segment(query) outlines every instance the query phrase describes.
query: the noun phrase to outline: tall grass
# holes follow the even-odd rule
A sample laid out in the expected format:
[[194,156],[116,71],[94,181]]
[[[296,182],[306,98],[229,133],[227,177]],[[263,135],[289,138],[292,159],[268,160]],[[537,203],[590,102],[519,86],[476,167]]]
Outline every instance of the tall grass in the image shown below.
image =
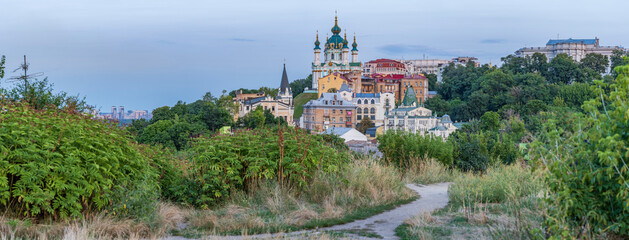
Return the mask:
[[522,164],[513,164],[508,166],[500,165],[488,169],[486,173],[482,175],[478,175],[471,173],[466,173],[458,176],[450,187],[448,191],[450,198],[450,204],[456,206],[461,206],[464,202],[483,203],[502,203],[507,201],[510,195],[520,198],[532,195],[536,195],[541,191],[543,186],[541,176],[539,173],[531,171],[529,167]]
[[406,169],[406,173],[404,175],[406,182],[420,184],[428,184],[444,182],[452,182],[455,178],[461,174],[459,170],[449,168],[440,162],[434,159],[430,159],[426,161],[409,161],[414,164],[410,164]]
[[336,173],[318,172],[305,190],[281,188],[277,183],[268,182],[258,185],[257,190],[249,193],[237,192],[231,195],[224,205],[213,209],[194,211],[187,218],[190,226],[199,232],[182,232],[191,236],[209,232],[223,234],[261,233],[286,231],[330,225],[352,220],[356,218],[364,217],[366,209],[380,208],[404,200],[414,198],[414,193],[405,187],[401,176],[393,166],[385,166],[374,160],[366,159],[354,159],[349,166]]

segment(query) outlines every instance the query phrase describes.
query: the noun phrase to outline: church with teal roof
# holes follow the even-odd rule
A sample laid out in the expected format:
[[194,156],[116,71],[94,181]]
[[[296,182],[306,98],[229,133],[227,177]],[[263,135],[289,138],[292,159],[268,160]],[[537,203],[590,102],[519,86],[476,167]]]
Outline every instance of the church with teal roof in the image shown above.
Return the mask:
[[323,77],[336,72],[343,74],[354,72],[362,72],[362,68],[361,64],[358,60],[358,52],[356,40],[356,36],[354,35],[353,42],[350,46],[346,32],[341,36],[342,29],[338,26],[338,19],[335,15],[335,20],[334,25],[331,30],[332,35],[326,37],[326,41],[323,47],[324,49],[323,60],[321,57],[321,43],[317,32],[314,44],[314,60],[312,64],[312,76],[313,82],[312,89],[318,89],[318,80]]

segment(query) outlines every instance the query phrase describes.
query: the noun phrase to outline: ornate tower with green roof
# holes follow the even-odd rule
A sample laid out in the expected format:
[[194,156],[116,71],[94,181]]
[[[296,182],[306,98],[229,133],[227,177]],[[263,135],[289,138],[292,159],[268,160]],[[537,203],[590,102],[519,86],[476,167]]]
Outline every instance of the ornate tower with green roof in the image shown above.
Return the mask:
[[335,16],[334,26],[331,29],[332,35],[326,39],[324,46],[324,60],[321,59],[321,49],[317,31],[314,50],[314,61],[312,65],[313,89],[318,89],[318,80],[323,77],[335,72],[339,72],[344,74],[355,71],[362,71],[361,63],[358,60],[358,52],[355,35],[351,51],[351,62],[350,59],[350,50],[346,32],[343,37],[340,35],[342,31],[338,24],[338,17]]
[[409,86],[402,101],[401,105],[407,107],[417,107],[418,105],[418,100],[416,96],[415,92],[412,86]]

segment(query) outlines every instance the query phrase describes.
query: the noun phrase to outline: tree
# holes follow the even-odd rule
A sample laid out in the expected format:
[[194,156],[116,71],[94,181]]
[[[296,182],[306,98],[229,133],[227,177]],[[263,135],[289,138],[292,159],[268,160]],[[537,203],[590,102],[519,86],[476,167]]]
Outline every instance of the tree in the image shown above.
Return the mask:
[[0,59],[0,80],[4,77],[5,71],[5,66],[6,58],[3,54],[2,57]]
[[367,129],[370,128],[374,127],[375,125],[371,120],[369,117],[366,117],[362,118],[358,125],[356,129],[362,133],[365,134]]
[[152,124],[161,120],[169,120],[174,119],[174,113],[170,111],[170,107],[168,106],[164,106],[154,109],[152,112],[152,116],[153,116],[150,122]]
[[524,107],[523,111],[525,115],[533,115],[537,114],[542,111],[546,111],[547,110],[547,106],[545,103],[540,100],[532,100],[528,102],[527,103]]
[[584,78],[578,64],[568,55],[564,53],[561,53],[551,60],[549,64],[549,69],[546,78],[551,83],[560,83],[569,84],[575,82],[583,82]]
[[425,107],[432,110],[433,112],[439,116],[446,114],[448,114],[451,110],[450,104],[441,97],[442,96],[438,94],[428,99],[424,102]]
[[424,76],[428,79],[428,83],[429,85],[428,89],[432,91],[437,89],[437,75],[432,73],[430,74],[424,73]]
[[617,77],[618,73],[615,70],[616,67],[629,64],[629,59],[625,58],[622,57],[627,56],[627,53],[621,50],[617,49],[612,51],[612,55],[610,57],[611,66],[612,74],[614,78]]
[[518,57],[514,55],[509,55],[505,57],[500,58],[503,63],[504,64],[500,67],[504,70],[513,74],[524,74],[530,72],[531,63],[531,59],[529,56],[523,57]]
[[227,110],[212,103],[207,103],[203,106],[203,110],[201,116],[202,121],[206,124],[207,128],[211,131],[215,131],[222,127],[227,126],[233,125],[233,118]]
[[541,75],[545,75],[547,73],[548,69],[548,60],[545,54],[537,52],[531,56],[530,68],[530,72],[537,73]]
[[307,88],[313,87],[312,86],[312,74],[310,74],[304,79],[297,79],[290,83],[290,86],[294,97],[295,97],[302,93]]
[[335,88],[329,88],[327,91],[327,93],[336,93],[338,90]]
[[499,130],[500,124],[500,116],[498,113],[491,111],[484,113],[481,118],[481,129],[485,131],[491,131],[495,132]]
[[608,65],[609,67],[609,62],[607,56],[595,53],[588,53],[582,60],[581,58],[580,66],[583,68],[587,68],[595,71],[596,72],[601,74],[606,72]]

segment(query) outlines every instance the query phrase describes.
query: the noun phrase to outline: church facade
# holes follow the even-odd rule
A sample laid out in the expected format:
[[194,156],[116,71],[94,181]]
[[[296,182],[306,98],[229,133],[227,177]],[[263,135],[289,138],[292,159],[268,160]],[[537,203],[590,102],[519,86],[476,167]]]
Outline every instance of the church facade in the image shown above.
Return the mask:
[[347,74],[356,75],[355,79],[349,82],[350,87],[360,91],[361,83],[362,64],[358,60],[358,52],[355,34],[353,43],[351,45],[352,49],[350,50],[350,46],[347,37],[347,33],[344,34],[344,37],[341,36],[341,29],[338,25],[338,19],[335,15],[335,23],[331,30],[333,36],[327,37],[324,46],[323,57],[322,59],[319,37],[317,32],[315,43],[314,52],[314,60],[312,64],[312,76],[313,82],[312,89],[319,89],[320,87],[319,80],[322,78],[334,73]]
[[292,91],[289,84],[285,66],[284,64],[283,72],[278,95],[274,98],[263,93],[251,94],[242,94],[242,92],[236,92],[237,96],[233,99],[238,105],[238,112],[236,117],[235,115],[235,120],[246,115],[250,112],[255,110],[259,107],[264,110],[268,110],[276,117],[281,118],[287,122],[290,127],[294,125],[293,115],[294,113],[294,105]]

